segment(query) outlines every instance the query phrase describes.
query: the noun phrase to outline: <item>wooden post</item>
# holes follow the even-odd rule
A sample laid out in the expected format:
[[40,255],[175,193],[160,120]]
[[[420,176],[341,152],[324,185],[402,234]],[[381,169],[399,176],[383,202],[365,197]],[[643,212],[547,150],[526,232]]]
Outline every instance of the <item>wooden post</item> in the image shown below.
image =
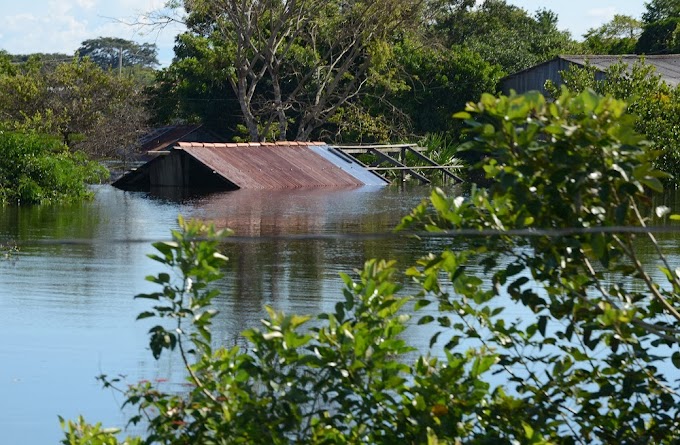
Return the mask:
[[[405,159],[406,151],[405,147],[401,147],[400,152],[400,162],[405,165]],[[400,170],[400,179],[402,187],[404,186],[405,179],[405,175],[403,170]]]

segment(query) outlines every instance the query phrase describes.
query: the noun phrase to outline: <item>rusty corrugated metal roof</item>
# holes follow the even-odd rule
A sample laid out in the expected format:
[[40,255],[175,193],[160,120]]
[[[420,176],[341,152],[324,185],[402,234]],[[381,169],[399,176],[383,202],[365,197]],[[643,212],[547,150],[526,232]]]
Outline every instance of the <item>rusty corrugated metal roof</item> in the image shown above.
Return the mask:
[[327,145],[319,142],[238,143],[191,143],[181,142],[175,148],[182,150],[230,182],[243,189],[274,189],[320,187],[355,187],[365,185],[363,181],[316,153],[312,148]]

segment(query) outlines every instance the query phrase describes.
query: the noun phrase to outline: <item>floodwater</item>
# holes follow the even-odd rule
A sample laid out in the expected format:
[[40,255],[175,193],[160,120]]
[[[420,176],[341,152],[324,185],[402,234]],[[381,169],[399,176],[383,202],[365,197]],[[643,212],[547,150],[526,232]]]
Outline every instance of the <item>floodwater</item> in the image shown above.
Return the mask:
[[[147,348],[148,323],[134,321],[137,314],[146,309],[146,300],[133,300],[135,294],[157,290],[143,278],[163,269],[145,256],[153,251],[150,241],[169,239],[178,214],[214,221],[215,225],[234,229],[239,241],[224,244],[224,253],[231,258],[221,286],[214,336],[228,345],[239,342],[239,332],[258,325],[266,304],[289,313],[311,314],[332,308],[342,298],[339,272],[351,272],[372,257],[393,258],[407,264],[422,253],[422,242],[403,239],[364,239],[350,234],[384,233],[391,230],[405,214],[430,193],[428,189],[364,188],[360,189],[265,192],[239,191],[194,198],[119,191],[109,186],[100,186],[93,201],[75,205],[0,208],[0,244],[17,243],[19,250],[0,262],[0,426],[3,444],[57,444],[61,436],[57,415],[72,420],[82,413],[89,422],[101,422],[106,426],[124,426],[127,418],[120,410],[122,396],[102,387],[95,377],[104,373],[112,378],[122,373],[126,382],[136,382],[142,379],[180,381],[183,374],[180,364],[167,355],[156,362]],[[298,239],[307,234],[326,235],[321,239]]]
[[[147,308],[146,300],[133,300],[135,294],[157,290],[144,276],[160,272],[162,267],[145,256],[153,251],[150,242],[169,239],[169,231],[177,227],[177,214],[213,221],[217,226],[234,228],[238,238],[223,245],[223,252],[230,258],[216,303],[219,314],[215,321],[214,336],[226,345],[240,343],[239,332],[258,325],[266,304],[289,313],[312,314],[331,309],[344,298],[338,272],[351,272],[372,257],[395,259],[405,267],[428,250],[436,249],[443,240],[373,239],[353,235],[386,233],[431,191],[427,189],[375,188],[272,192],[240,191],[193,197],[123,192],[108,186],[100,186],[93,201],[75,205],[0,208],[0,245],[17,243],[19,250],[0,262],[0,428],[3,444],[41,445],[58,443],[61,436],[57,415],[71,420],[82,414],[88,421],[123,427],[130,413],[121,413],[122,396],[102,387],[95,377],[104,373],[133,383],[143,379],[178,382],[184,377],[181,365],[167,353],[156,362],[147,348],[149,321],[135,321],[136,315]],[[660,236],[661,244],[677,263],[678,239],[672,234]],[[408,336],[417,345],[427,345],[428,332]],[[677,210],[677,197],[668,194],[663,203]],[[653,258],[652,249],[640,253]]]

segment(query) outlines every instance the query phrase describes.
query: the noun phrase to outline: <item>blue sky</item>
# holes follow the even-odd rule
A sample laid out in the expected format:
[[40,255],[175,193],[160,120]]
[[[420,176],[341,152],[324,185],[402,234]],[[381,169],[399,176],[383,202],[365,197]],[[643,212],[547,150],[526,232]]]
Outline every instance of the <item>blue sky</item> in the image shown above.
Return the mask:
[[[104,36],[120,37],[141,42],[157,43],[160,51],[159,58],[163,66],[171,62],[174,36],[178,33],[179,27],[171,26],[161,31],[127,25],[121,22],[144,21],[149,12],[161,8],[166,0],[0,0],[0,8],[3,12],[0,18],[0,48],[12,53],[57,52],[72,54],[83,40]],[[644,10],[644,0],[555,0],[551,1],[527,0],[506,0],[510,3],[522,7],[530,12],[543,8],[551,9],[559,15],[559,28],[569,30],[574,37],[580,38],[589,28],[598,26],[612,18],[614,14],[625,14],[639,17]]]

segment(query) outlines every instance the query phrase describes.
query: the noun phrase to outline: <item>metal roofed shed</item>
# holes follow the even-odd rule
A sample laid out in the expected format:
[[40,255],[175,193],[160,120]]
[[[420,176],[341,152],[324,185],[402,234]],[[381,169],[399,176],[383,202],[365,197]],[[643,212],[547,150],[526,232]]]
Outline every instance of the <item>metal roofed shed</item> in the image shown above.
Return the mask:
[[555,58],[505,77],[501,81],[501,88],[504,94],[508,94],[511,90],[522,93],[533,90],[537,90],[545,94],[546,92],[544,87],[546,80],[551,80],[555,85],[559,86],[563,84],[560,72],[569,69],[572,65],[581,66],[588,64],[597,69],[596,76],[598,80],[604,79],[606,70],[611,66],[622,61],[630,67],[638,61],[643,60],[646,64],[651,65],[655,68],[655,74],[660,76],[662,81],[675,88],[680,82],[680,54],[662,55],[561,55]]
[[180,142],[170,150],[153,159],[141,167],[128,173],[112,184],[116,187],[125,190],[148,190],[154,187],[179,187],[216,190],[305,188],[318,187],[357,187],[367,185],[387,185],[387,181],[378,175],[367,170],[356,160],[323,143],[317,142],[235,143],[212,143]]

